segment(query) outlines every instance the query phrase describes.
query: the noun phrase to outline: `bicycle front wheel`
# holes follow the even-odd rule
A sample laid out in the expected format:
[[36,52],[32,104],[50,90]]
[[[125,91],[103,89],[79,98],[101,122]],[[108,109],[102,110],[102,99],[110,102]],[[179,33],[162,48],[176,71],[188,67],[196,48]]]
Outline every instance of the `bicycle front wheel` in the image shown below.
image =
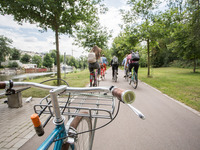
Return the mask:
[[128,71],[129,70],[125,69],[125,80],[128,81],[129,81]]
[[131,84],[134,89],[136,89],[138,85],[137,74],[135,72],[133,76],[132,75],[132,80]]
[[90,87],[94,86],[93,85],[93,80],[94,82],[93,75],[90,75]]
[[103,76],[103,80],[105,80],[105,72],[104,70]]
[[115,69],[114,74],[114,81],[117,82],[117,71]]
[[91,119],[88,117],[82,117],[78,116],[72,121],[71,126],[77,130],[77,134],[78,133],[85,131],[89,131],[87,132],[82,134],[78,134],[78,136],[77,140],[73,145],[75,150],[90,150],[91,145],[92,147],[92,141],[91,139],[92,135],[92,130],[91,132],[92,126]]

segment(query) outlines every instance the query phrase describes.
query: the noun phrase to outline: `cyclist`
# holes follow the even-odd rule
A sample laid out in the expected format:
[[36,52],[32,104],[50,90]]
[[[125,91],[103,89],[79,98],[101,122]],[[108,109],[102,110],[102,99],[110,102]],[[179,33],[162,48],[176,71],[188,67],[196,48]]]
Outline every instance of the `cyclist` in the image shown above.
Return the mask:
[[118,65],[119,67],[118,58],[115,56],[114,55],[112,61],[111,59],[112,72],[112,79],[114,79],[114,70],[117,70],[117,75],[118,73]]
[[89,69],[89,70],[91,73],[94,69],[98,69],[97,81],[98,79],[100,82],[100,77],[99,79],[100,75],[100,67],[99,63],[100,59],[101,48],[99,48],[99,47],[95,45],[91,50],[89,54],[88,55]]
[[103,66],[105,69],[106,72],[107,59],[104,54],[103,54],[101,58],[101,63],[102,61]]
[[123,58],[122,64],[124,67],[124,77],[126,77],[126,69],[127,67],[128,68],[128,64],[127,62],[127,66],[126,68],[126,64],[128,54],[127,53],[124,59]]
[[[138,72],[139,64],[139,56],[138,52],[133,52],[135,51],[131,50],[129,55],[127,57],[126,66],[125,64],[126,68],[128,63],[129,64],[128,67],[129,74],[129,78],[131,78],[132,74],[131,69],[132,71],[133,66],[134,68],[134,70],[137,74]],[[133,58],[133,56],[137,56],[138,58]]]

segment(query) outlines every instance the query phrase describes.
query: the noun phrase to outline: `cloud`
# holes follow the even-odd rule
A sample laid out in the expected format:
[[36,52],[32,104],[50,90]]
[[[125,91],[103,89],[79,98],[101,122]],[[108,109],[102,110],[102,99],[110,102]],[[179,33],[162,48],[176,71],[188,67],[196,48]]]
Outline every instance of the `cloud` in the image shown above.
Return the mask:
[[125,0],[121,0],[121,3],[124,5],[120,5],[120,7],[109,6],[109,10],[105,14],[101,14],[100,17],[100,21],[101,25],[106,27],[109,29],[107,30],[112,30],[112,36],[113,36],[111,40],[109,42],[109,47],[111,47],[112,42],[114,38],[118,36],[121,30],[120,26],[118,25],[123,24],[122,16],[120,12],[120,9],[124,9],[126,10],[130,9],[130,7],[126,5],[125,6],[126,2]]
[[0,15],[0,21],[1,19],[0,24],[0,26],[2,26],[10,28],[15,28],[13,29],[18,30],[22,28],[34,29],[38,29],[36,30],[40,29],[35,25],[37,24],[32,24],[24,22],[23,25],[19,25],[16,21],[15,22],[13,16],[9,15]]
[[121,17],[119,11],[119,9],[112,7],[110,7],[108,12],[105,14],[100,15],[100,23],[104,26],[106,26],[109,30],[113,30],[113,36],[116,36],[119,32],[120,26],[119,28],[119,23],[120,23],[122,18]]
[[26,38],[25,36],[24,42],[29,42],[33,43],[34,42],[38,42],[37,38],[35,37],[28,37]]

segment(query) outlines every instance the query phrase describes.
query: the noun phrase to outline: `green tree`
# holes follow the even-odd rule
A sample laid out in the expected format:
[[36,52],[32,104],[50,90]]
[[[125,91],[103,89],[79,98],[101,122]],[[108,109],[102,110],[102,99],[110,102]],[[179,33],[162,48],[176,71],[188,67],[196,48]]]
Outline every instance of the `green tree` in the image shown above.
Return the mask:
[[173,18],[174,25],[173,32],[171,35],[172,40],[171,41],[167,46],[171,49],[178,55],[180,59],[183,59],[189,61],[193,61],[193,72],[197,71],[196,70],[196,63],[199,58],[200,60],[200,50],[199,52],[200,46],[200,19],[200,10],[199,8],[200,4],[199,0],[188,0],[185,6],[186,7],[183,7],[182,0],[180,0],[176,3],[169,3],[172,5],[171,10],[173,10],[176,14],[176,18]]
[[21,54],[19,50],[15,48],[13,48],[12,50],[11,48],[11,53],[10,60],[20,60],[20,58]]
[[100,23],[95,20],[93,22],[82,25],[82,27],[78,30],[77,30],[74,44],[77,45],[87,49],[89,51],[95,45],[96,45],[102,49],[107,49],[108,40],[111,38],[111,31],[109,32],[108,33],[107,28],[100,26]]
[[77,63],[75,58],[71,56],[69,59],[68,65],[69,64],[71,66],[75,66],[73,67],[77,68],[77,64],[75,63]]
[[32,58],[32,62],[33,64],[37,64],[37,66],[39,69],[42,65],[42,58],[40,56],[36,55],[35,54]]
[[82,57],[83,65],[83,69],[85,69],[89,66],[88,65],[87,57],[85,56]]
[[49,53],[48,53],[44,56],[43,61],[43,66],[47,67],[48,68],[52,68],[53,66],[54,59],[52,58],[51,57]]
[[1,52],[0,59],[0,65],[1,63],[1,62],[5,61],[5,57],[9,55],[11,51],[10,45],[12,42],[12,40],[6,37],[2,36],[0,36],[0,54]]
[[154,13],[153,10],[158,7],[159,1],[160,0],[128,0],[127,4],[131,6],[131,10],[127,11],[123,10],[121,10],[125,24],[127,24],[127,26],[133,26],[130,24],[137,24],[138,20],[136,19],[140,18],[141,19],[140,23],[141,22],[140,26],[138,27],[140,35],[139,38],[140,36],[141,41],[145,41],[147,42],[147,46],[148,64],[148,71],[147,75],[150,76],[150,48],[151,36],[150,32],[151,24],[151,18]]
[[18,68],[19,66],[17,62],[9,62],[8,67],[11,68]]
[[[23,21],[27,21],[31,23],[37,23],[38,26],[45,30],[50,29],[52,29],[55,33],[56,48],[57,58],[57,78],[61,78],[60,66],[60,62],[59,41],[59,34],[64,34],[73,35],[73,31],[80,28],[81,25],[85,22],[90,22],[94,20],[98,21],[97,16],[99,8],[97,7],[101,0],[79,0],[75,1],[69,0],[42,0],[38,1],[28,0],[22,0],[18,1],[0,1],[0,13],[4,15],[5,14],[13,15],[15,20],[20,23],[21,23],[22,25]],[[60,80],[58,80],[58,84],[60,85]]]
[[31,58],[33,57],[29,56],[31,55],[25,54],[21,57],[20,61],[25,64],[27,64],[31,62]]
[[121,32],[119,36],[114,39],[111,50],[112,51],[111,54],[112,55],[111,58],[114,55],[116,55],[118,58],[121,63],[125,55],[130,53],[130,50],[134,50],[134,48],[138,42],[138,38],[132,33],[131,35],[130,32],[126,31],[127,32]]
[[54,65],[57,65],[57,62],[56,59],[57,61],[56,57],[57,59],[56,54],[56,50],[51,50],[50,53],[51,58],[55,59],[54,60]]

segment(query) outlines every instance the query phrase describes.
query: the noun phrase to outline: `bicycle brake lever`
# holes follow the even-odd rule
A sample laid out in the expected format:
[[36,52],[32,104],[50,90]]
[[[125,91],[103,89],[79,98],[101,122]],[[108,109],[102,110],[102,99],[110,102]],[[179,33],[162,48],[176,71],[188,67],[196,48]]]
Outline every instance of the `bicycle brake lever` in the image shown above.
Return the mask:
[[132,111],[138,116],[142,119],[145,120],[145,116],[138,110],[131,105],[132,104],[127,104]]

